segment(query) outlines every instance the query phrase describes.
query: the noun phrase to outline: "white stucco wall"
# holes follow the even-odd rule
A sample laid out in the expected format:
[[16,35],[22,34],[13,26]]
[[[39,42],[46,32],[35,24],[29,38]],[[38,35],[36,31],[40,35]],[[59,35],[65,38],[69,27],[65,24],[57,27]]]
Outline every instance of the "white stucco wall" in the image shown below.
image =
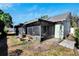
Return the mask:
[[70,34],[74,36],[75,30],[74,28],[70,28]]
[[64,36],[64,28],[63,24],[59,23],[61,24],[55,24],[55,38],[59,38],[59,40],[62,40]]
[[59,31],[60,33],[60,24],[55,24],[55,38],[60,38],[60,36],[58,35],[60,35]]

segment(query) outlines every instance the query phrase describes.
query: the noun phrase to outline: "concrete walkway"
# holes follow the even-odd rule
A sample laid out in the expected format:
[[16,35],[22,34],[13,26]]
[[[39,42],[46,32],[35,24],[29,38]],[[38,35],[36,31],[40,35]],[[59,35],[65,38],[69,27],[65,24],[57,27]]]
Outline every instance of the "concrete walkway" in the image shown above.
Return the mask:
[[67,48],[74,49],[74,47],[75,41],[70,41],[72,40],[65,39],[65,40],[59,43],[59,45],[63,46]]

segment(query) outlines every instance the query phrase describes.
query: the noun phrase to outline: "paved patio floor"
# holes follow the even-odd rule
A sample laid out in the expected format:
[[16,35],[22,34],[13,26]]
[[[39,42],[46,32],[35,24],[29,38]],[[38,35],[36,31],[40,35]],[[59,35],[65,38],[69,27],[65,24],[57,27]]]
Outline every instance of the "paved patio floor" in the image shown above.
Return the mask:
[[74,47],[75,41],[70,41],[72,40],[65,39],[65,40],[59,43],[59,45],[63,46],[67,48],[74,49]]

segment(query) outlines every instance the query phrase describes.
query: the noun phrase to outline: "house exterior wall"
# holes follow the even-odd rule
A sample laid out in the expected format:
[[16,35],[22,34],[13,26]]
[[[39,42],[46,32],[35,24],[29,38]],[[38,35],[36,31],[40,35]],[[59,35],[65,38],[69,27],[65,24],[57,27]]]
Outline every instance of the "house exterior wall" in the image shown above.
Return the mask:
[[78,28],[79,26],[79,18],[78,20]]
[[55,25],[55,36],[53,37],[58,38],[64,39],[62,38],[67,37],[68,34],[69,36],[71,26],[70,25],[70,19],[68,17],[67,20],[65,20],[56,24]]
[[72,28],[70,30],[70,35],[73,35],[74,37],[75,30],[76,29]]
[[64,27],[62,23],[57,23],[59,24],[55,24],[55,36],[53,37],[60,39],[58,40],[62,40],[64,36]]
[[[45,21],[38,21],[27,25],[26,28],[27,29],[26,32],[27,32],[27,34],[29,34],[34,36],[39,36],[41,40],[41,38],[43,37],[43,33],[44,35],[46,34],[46,37],[52,36],[53,37],[53,34],[55,38],[60,38],[62,39],[65,37],[70,33],[70,19],[68,18],[62,21],[59,21],[54,23],[52,22],[53,23],[45,22]],[[44,28],[46,26],[46,28],[47,30],[45,30]],[[32,29],[31,31],[30,29]],[[35,32],[36,32],[36,33]],[[35,34],[35,35],[34,35]]]
[[65,38],[68,34],[69,36],[71,26],[70,25],[70,19],[63,21],[64,29],[64,36]]
[[[42,39],[46,39],[49,38],[49,36],[51,37],[52,36],[53,37],[53,32],[54,32],[54,30],[52,31],[52,29],[54,29],[54,28],[52,28],[52,26],[54,23],[50,22],[50,21],[45,21],[45,20],[38,20],[39,21],[33,22],[33,23],[25,24],[24,28],[25,28],[25,31],[27,35],[29,34],[29,35],[32,35],[34,39],[36,38],[36,39],[38,39],[38,40],[43,41]],[[36,34],[34,32],[38,32],[38,34]],[[45,28],[45,27],[47,27]],[[37,27],[37,28],[36,28]],[[46,29],[46,30],[45,30]],[[35,35],[34,34],[35,34]]]

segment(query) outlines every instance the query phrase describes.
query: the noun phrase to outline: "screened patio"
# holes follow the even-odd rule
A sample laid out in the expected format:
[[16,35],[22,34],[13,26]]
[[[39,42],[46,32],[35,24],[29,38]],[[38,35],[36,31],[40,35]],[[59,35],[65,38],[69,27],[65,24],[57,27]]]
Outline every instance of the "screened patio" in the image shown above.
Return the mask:
[[54,29],[54,23],[50,22],[50,21],[38,19],[39,20],[35,21],[25,24],[25,26],[26,34],[30,35],[35,36],[41,40],[39,41],[47,40],[45,39],[49,38],[53,37],[55,30],[54,32],[55,27]]

